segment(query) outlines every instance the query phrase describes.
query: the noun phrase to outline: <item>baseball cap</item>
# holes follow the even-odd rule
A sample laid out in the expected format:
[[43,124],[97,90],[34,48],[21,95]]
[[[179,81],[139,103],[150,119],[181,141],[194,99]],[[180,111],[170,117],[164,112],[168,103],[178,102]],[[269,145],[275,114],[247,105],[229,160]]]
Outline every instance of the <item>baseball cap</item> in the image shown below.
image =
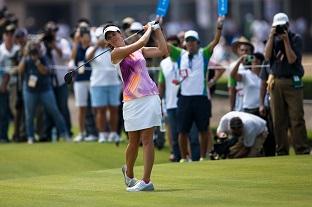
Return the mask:
[[17,38],[26,37],[28,34],[27,30],[24,28],[19,28],[15,31],[14,36]]
[[284,13],[278,13],[274,15],[272,26],[283,25],[287,23],[288,22],[289,22],[288,16]]
[[143,25],[139,22],[133,22],[130,27],[130,30],[133,31],[139,31],[143,29]]
[[105,28],[103,34],[106,40],[107,40],[106,36],[108,32],[120,32],[120,29],[116,26],[109,26]]
[[7,24],[9,25],[5,26],[5,28],[4,32],[7,33],[14,33],[16,29],[16,26],[13,24]]
[[186,32],[185,31],[184,38],[186,41],[188,37],[189,39],[190,37],[195,38],[198,42],[199,40],[199,36],[197,32],[193,30],[190,30]]

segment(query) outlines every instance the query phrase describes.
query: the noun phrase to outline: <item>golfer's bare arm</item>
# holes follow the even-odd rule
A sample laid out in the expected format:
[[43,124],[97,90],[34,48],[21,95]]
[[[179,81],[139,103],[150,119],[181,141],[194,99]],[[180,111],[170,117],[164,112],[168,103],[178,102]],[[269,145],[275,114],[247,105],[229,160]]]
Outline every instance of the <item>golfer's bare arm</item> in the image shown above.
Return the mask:
[[111,60],[113,64],[116,64],[122,60],[130,54],[140,49],[145,46],[148,41],[152,31],[152,29],[150,25],[145,25],[147,28],[145,32],[141,38],[137,41],[129,45],[123,46],[122,47],[114,48],[112,52],[111,53]]
[[159,47],[143,47],[142,50],[144,57],[149,58],[153,57],[157,57],[168,56],[168,52],[167,45],[166,41],[160,28],[155,30],[155,33],[157,45]]

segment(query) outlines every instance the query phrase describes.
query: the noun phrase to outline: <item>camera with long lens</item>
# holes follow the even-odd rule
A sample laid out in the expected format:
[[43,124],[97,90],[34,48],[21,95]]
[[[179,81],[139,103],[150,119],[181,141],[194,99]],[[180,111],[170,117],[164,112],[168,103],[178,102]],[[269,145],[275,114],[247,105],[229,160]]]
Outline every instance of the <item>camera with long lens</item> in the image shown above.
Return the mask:
[[286,30],[287,32],[287,26],[285,25],[277,25],[276,28],[276,34],[280,35],[285,33]]

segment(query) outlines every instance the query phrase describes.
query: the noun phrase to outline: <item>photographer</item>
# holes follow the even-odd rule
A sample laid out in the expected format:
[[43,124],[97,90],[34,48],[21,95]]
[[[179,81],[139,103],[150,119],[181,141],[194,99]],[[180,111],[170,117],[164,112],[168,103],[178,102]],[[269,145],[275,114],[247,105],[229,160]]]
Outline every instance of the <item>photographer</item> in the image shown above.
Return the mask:
[[[63,78],[68,71],[68,63],[70,59],[71,51],[69,42],[65,39],[57,36],[58,27],[56,23],[51,21],[45,25],[44,30],[44,34],[43,41],[46,51],[46,55],[48,58],[53,70],[51,71],[53,90],[56,100],[58,108],[64,118],[66,123],[66,127],[67,127],[71,135],[71,123],[69,110],[68,105],[68,91],[67,86]],[[51,132],[54,125],[52,124],[53,122],[52,118],[46,114],[44,129],[44,139],[49,140],[51,139]]]
[[289,155],[289,146],[287,132],[288,126],[288,119],[290,122],[294,148],[296,154],[309,154],[310,150],[306,142],[307,138],[307,134],[304,117],[303,102],[303,87],[302,78],[304,71],[301,61],[302,57],[302,39],[299,35],[292,33],[289,29],[289,23],[288,16],[283,13],[279,13],[274,16],[272,27],[265,49],[265,59],[270,62],[271,73],[268,79],[268,89],[270,93],[271,101],[270,103],[272,112],[274,132],[277,146],[277,155]]
[[20,73],[23,74],[23,94],[25,107],[26,123],[26,130],[28,139],[28,143],[31,144],[34,142],[34,118],[36,109],[40,101],[44,107],[48,113],[53,119],[55,125],[62,136],[67,140],[69,139],[69,134],[65,124],[64,118],[59,111],[57,107],[55,97],[52,90],[52,86],[50,76],[50,71],[47,65],[47,61],[46,57],[42,55],[41,47],[39,42],[30,41],[32,42],[28,42],[26,47],[27,53],[22,59],[19,64],[18,68]]
[[[262,155],[263,144],[267,136],[267,131],[266,122],[262,119],[252,114],[241,112],[232,111],[224,115],[221,119],[219,125],[217,129],[217,135],[219,139],[230,139],[234,140],[228,149],[223,149],[229,151],[229,157],[232,158],[253,157],[257,157]],[[223,152],[216,152],[219,154],[223,154]]]
[[[237,81],[241,84],[242,84],[243,98],[243,111],[249,113],[259,116],[260,116],[259,111],[259,96],[260,92],[261,80],[259,76],[261,68],[261,66],[260,66],[264,60],[264,56],[260,53],[256,53],[252,55],[242,55],[238,60],[234,68],[231,72],[231,77]],[[239,66],[241,64],[243,64],[246,63],[248,64],[251,63],[250,70],[245,70],[238,72]]]
[[[241,36],[241,37],[232,43],[232,49],[234,53],[238,55],[238,60],[236,60],[230,64],[229,69],[230,74],[232,70],[245,71],[245,65],[250,65],[250,62],[244,62],[245,58],[240,58],[243,56],[250,55],[253,53],[254,47],[248,40],[248,39],[243,36]],[[230,103],[230,110],[233,111],[243,111],[243,88],[241,83],[237,83],[236,80],[231,77],[229,77],[228,82],[228,87]]]

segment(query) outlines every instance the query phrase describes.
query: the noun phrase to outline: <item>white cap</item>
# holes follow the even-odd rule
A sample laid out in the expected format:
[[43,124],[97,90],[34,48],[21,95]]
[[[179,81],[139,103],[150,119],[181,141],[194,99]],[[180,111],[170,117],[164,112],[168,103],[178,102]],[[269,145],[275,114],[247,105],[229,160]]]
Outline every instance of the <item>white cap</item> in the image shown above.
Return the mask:
[[193,30],[188,30],[190,31],[185,32],[184,37],[185,40],[190,37],[192,37],[199,41],[199,36],[197,32]]
[[107,29],[106,27],[103,33],[103,34],[106,40],[106,36],[107,32],[120,32],[120,29],[116,26],[108,26]]
[[96,38],[99,38],[97,39],[102,38],[104,39],[104,34],[103,33],[104,27],[98,27],[97,29],[96,27],[95,34]]
[[130,30],[133,31],[138,31],[143,29],[143,25],[139,22],[133,22],[130,27]]
[[284,13],[278,13],[274,15],[272,26],[282,25],[286,24],[289,20],[287,15]]

